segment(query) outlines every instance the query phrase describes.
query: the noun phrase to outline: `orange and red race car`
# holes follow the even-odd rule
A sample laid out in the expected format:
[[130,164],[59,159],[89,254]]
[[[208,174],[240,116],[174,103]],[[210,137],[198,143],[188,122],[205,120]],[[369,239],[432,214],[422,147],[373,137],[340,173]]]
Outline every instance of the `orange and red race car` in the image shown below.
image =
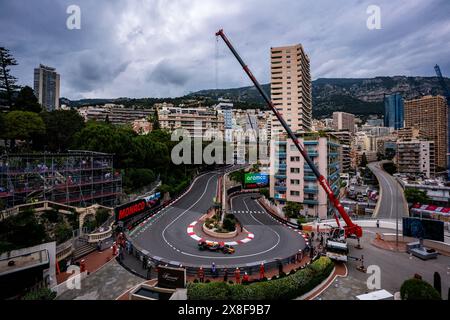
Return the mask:
[[198,246],[199,250],[204,251],[204,250],[215,251],[220,251],[224,253],[225,254],[231,254],[235,253],[235,250],[233,246],[226,244],[223,242],[198,241]]

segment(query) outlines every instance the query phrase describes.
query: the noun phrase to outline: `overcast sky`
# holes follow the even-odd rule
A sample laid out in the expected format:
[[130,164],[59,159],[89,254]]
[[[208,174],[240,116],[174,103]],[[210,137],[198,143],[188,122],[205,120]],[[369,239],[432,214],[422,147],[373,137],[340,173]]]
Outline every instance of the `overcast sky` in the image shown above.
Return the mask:
[[[270,61],[269,56],[271,46],[301,43],[311,59],[311,70],[313,79],[324,77],[370,77],[383,75],[434,76],[433,66],[438,63],[445,75],[450,76],[450,0],[444,0],[273,0],[122,0],[70,1],[62,0],[0,0],[0,46],[8,47],[21,65],[13,68],[13,74],[19,78],[20,84],[33,86],[33,68],[42,63],[56,68],[61,75],[61,96],[70,98],[157,97],[179,96],[195,90],[216,88],[216,75],[219,88],[239,87],[251,84],[223,42],[216,43],[215,32],[222,27],[228,36],[261,83],[269,82]],[[67,7],[74,4],[81,8],[81,30],[70,30],[66,28]],[[381,30],[369,30],[365,24],[369,16],[366,12],[368,5],[378,5],[381,9]]]

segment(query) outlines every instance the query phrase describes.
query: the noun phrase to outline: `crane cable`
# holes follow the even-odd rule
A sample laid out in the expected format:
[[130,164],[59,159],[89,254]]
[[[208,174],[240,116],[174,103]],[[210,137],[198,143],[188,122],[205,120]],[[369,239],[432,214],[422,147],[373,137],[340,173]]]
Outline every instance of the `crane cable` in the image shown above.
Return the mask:
[[217,91],[218,87],[218,77],[219,69],[218,71],[219,65],[218,67],[219,53],[219,36],[216,35],[215,50],[215,88]]

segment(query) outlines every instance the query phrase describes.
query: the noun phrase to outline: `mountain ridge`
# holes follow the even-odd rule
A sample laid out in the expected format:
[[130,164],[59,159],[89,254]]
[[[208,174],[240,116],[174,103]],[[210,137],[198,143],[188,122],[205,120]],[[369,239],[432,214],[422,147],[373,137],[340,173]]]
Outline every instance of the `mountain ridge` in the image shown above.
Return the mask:
[[[383,96],[398,92],[407,100],[424,95],[445,95],[436,77],[408,76],[379,76],[372,78],[318,78],[312,82],[313,117],[318,118],[330,117],[334,111],[342,111],[352,113],[362,118],[366,118],[370,115],[383,115]],[[205,89],[190,93],[184,96],[173,98],[142,98],[138,99],[128,98],[104,99],[85,99],[73,101],[62,97],[61,102],[74,107],[90,104],[120,103],[128,106],[135,105],[146,108],[151,107],[154,103],[166,101],[177,105],[193,99],[203,99],[206,105],[214,104],[220,98],[230,99],[234,103],[236,108],[266,108],[263,100],[254,86],[246,86],[224,89]],[[263,90],[270,95],[270,84],[262,84]],[[450,86],[450,78],[444,78],[449,88]]]

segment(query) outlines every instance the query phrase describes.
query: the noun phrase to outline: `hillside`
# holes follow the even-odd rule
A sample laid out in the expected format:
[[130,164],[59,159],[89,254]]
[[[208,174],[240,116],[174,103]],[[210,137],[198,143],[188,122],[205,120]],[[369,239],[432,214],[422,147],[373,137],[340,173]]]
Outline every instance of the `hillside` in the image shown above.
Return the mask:
[[[394,77],[386,77],[364,78],[355,79],[349,78],[322,78],[315,80],[312,84],[313,116],[317,118],[330,117],[333,111],[343,111],[353,113],[364,118],[370,114],[382,115],[383,111],[383,96],[397,92],[401,93],[405,99],[411,99],[418,96],[430,94],[434,95],[443,93],[436,77],[416,77],[396,76]],[[208,97],[214,99],[221,97],[227,98],[237,102],[263,106],[263,102],[261,98],[254,87],[244,87],[240,88],[211,90],[203,90],[190,94],[194,96]],[[269,93],[270,91],[270,85],[268,84],[262,86]],[[450,87],[450,79],[446,78],[447,85]]]
[[[396,76],[392,77],[358,78],[320,78],[312,82],[313,117],[318,118],[330,117],[334,111],[342,111],[352,113],[364,119],[369,115],[383,115],[383,96],[397,92],[401,93],[405,99],[411,99],[423,95],[431,94],[435,95],[443,93],[436,77],[417,77]],[[182,103],[189,105],[192,100],[203,100],[203,105],[210,105],[216,102],[218,98],[226,98],[232,100],[237,108],[265,108],[265,104],[254,86],[247,86],[238,88],[201,90],[182,97],[170,98],[146,98],[136,99],[128,98],[106,99],[89,99],[74,101],[62,98],[60,102],[75,107],[86,105],[112,103],[123,104],[127,106],[133,105],[144,108],[152,107],[154,103],[167,102],[178,105]],[[263,89],[270,95],[270,84],[264,84]],[[450,88],[450,79],[446,78],[446,82]]]

